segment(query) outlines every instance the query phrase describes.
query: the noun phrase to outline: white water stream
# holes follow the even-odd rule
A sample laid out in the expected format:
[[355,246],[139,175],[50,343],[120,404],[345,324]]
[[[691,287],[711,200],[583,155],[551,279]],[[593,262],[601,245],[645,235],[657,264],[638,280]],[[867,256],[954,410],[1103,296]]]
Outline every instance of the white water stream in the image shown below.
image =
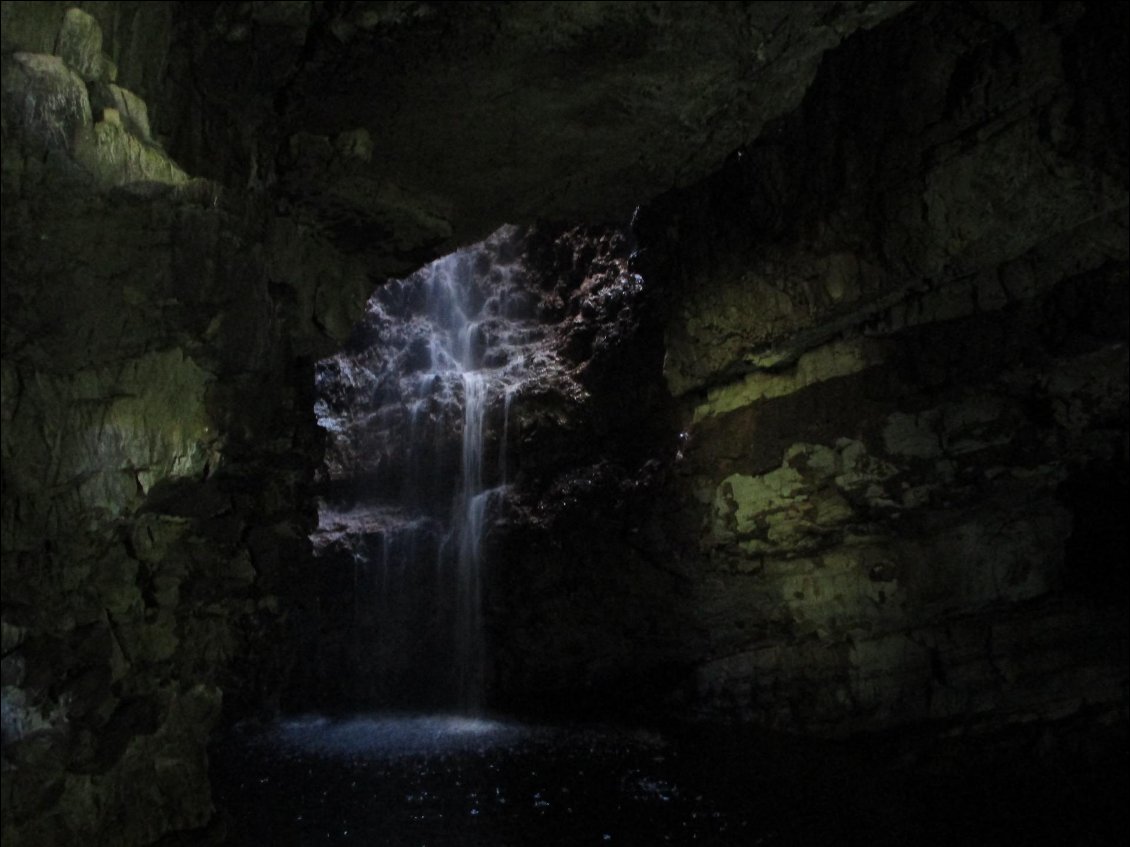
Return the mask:
[[[357,656],[362,657],[356,672],[374,674],[384,688],[427,689],[426,708],[453,708],[470,715],[482,707],[487,658],[483,630],[483,540],[507,482],[511,400],[542,354],[544,331],[534,317],[536,295],[523,289],[526,275],[512,256],[513,233],[503,230],[487,241],[442,258],[404,280],[391,281],[379,289],[369,306],[377,337],[370,361],[376,373],[365,438],[368,464],[381,471],[365,501],[367,538],[379,534],[379,544],[359,544],[355,558]],[[384,700],[410,707],[421,705],[390,690]],[[338,424],[322,422],[331,433]]]

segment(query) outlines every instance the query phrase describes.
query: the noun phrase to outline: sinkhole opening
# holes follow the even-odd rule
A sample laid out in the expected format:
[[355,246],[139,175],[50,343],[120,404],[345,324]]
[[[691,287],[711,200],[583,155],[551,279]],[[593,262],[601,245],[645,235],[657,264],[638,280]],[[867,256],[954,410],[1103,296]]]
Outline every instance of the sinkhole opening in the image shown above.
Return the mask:
[[319,477],[318,526],[313,538],[318,578],[312,605],[318,641],[307,661],[306,705],[343,710],[482,713],[492,672],[484,626],[484,587],[489,529],[505,511],[513,476],[520,470],[512,416],[515,399],[554,380],[569,380],[547,320],[552,292],[540,287],[525,266],[525,230],[507,225],[483,241],[439,259],[409,276],[379,285],[345,348],[316,365],[316,416],[326,434],[324,463]]

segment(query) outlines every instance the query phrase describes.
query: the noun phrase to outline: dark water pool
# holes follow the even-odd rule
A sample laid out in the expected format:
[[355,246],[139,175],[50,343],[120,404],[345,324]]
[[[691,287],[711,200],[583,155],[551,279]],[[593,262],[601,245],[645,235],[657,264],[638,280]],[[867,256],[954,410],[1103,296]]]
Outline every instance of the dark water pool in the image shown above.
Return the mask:
[[1049,779],[1026,783],[1023,774],[933,775],[860,761],[858,749],[847,756],[806,748],[727,744],[724,737],[675,739],[655,733],[603,727],[536,727],[511,722],[453,716],[360,716],[342,718],[300,717],[263,725],[237,727],[213,749],[214,783],[227,845],[378,845],[424,847],[519,847],[543,845],[882,845],[1075,844],[1122,843],[1117,823],[1105,818],[1101,797],[1088,808],[1086,792],[1048,792]]

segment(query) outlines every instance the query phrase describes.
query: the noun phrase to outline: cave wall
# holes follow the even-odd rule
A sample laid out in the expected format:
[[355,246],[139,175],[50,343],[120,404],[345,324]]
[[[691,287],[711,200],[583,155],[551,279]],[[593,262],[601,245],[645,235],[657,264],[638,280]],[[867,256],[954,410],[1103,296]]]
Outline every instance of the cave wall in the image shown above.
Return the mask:
[[[603,510],[514,557],[525,578],[522,589],[552,587],[499,642],[503,656],[528,644],[519,696],[561,701],[563,689],[589,691],[601,708],[658,710],[828,735],[927,725],[957,732],[990,731],[1030,722],[1124,724],[1127,706],[1127,581],[1122,517],[1127,501],[1127,133],[1125,15],[1096,7],[924,4],[828,52],[801,106],[698,185],[662,196],[639,212],[635,265],[663,304],[664,380],[682,412],[680,444],[658,450],[665,479],[641,473],[639,493],[604,487]],[[595,520],[608,530],[595,540],[587,530]]]
[[[336,343],[329,326],[346,333],[369,292],[369,277],[308,232],[275,217],[255,198],[233,196],[217,184],[191,177],[169,158],[149,128],[145,101],[125,84],[137,49],[158,56],[167,28],[146,26],[117,53],[121,77],[105,49],[114,49],[95,18],[60,4],[4,4],[3,109],[3,836],[6,844],[69,844],[100,832],[101,843],[149,844],[169,832],[204,826],[212,816],[205,747],[221,712],[248,713],[276,697],[286,659],[279,647],[289,570],[308,555],[312,516],[305,493],[320,443],[312,412],[312,362]],[[148,4],[98,4],[104,20],[153,14]]]
[[[637,358],[631,385],[663,379],[682,412],[681,434],[644,431],[669,410],[654,399],[625,403],[625,379],[597,388],[582,421],[607,408],[628,416],[618,439],[582,424],[569,467],[554,469],[523,495],[531,517],[500,533],[499,584],[498,683],[509,699],[535,710],[589,699],[592,710],[664,711],[831,735],[924,723],[983,730],[1035,720],[1119,721],[1126,710],[1125,534],[1115,513],[1126,504],[1126,108],[1116,43],[1120,29],[1095,10],[926,6],[852,39],[826,57],[800,109],[732,156],[719,173],[689,189],[672,192],[639,211],[633,267],[642,273],[664,335],[665,362]],[[634,438],[659,464],[625,463],[622,444]],[[547,257],[565,277],[570,262]]]

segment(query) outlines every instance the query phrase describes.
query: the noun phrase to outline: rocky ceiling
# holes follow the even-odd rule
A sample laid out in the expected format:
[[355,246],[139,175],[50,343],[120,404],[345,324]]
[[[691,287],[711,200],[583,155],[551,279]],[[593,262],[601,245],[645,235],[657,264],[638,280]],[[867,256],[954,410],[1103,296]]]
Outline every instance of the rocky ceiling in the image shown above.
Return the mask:
[[[180,15],[184,52],[172,57],[189,65],[195,104],[174,130],[173,154],[192,172],[268,189],[325,227],[339,247],[387,261],[390,255],[419,258],[484,235],[500,222],[540,218],[628,220],[634,207],[668,188],[699,180],[736,147],[755,138],[766,123],[795,107],[811,82],[823,53],[855,32],[899,13],[908,3],[313,3],[186,4]],[[200,132],[182,132],[186,121]]]

